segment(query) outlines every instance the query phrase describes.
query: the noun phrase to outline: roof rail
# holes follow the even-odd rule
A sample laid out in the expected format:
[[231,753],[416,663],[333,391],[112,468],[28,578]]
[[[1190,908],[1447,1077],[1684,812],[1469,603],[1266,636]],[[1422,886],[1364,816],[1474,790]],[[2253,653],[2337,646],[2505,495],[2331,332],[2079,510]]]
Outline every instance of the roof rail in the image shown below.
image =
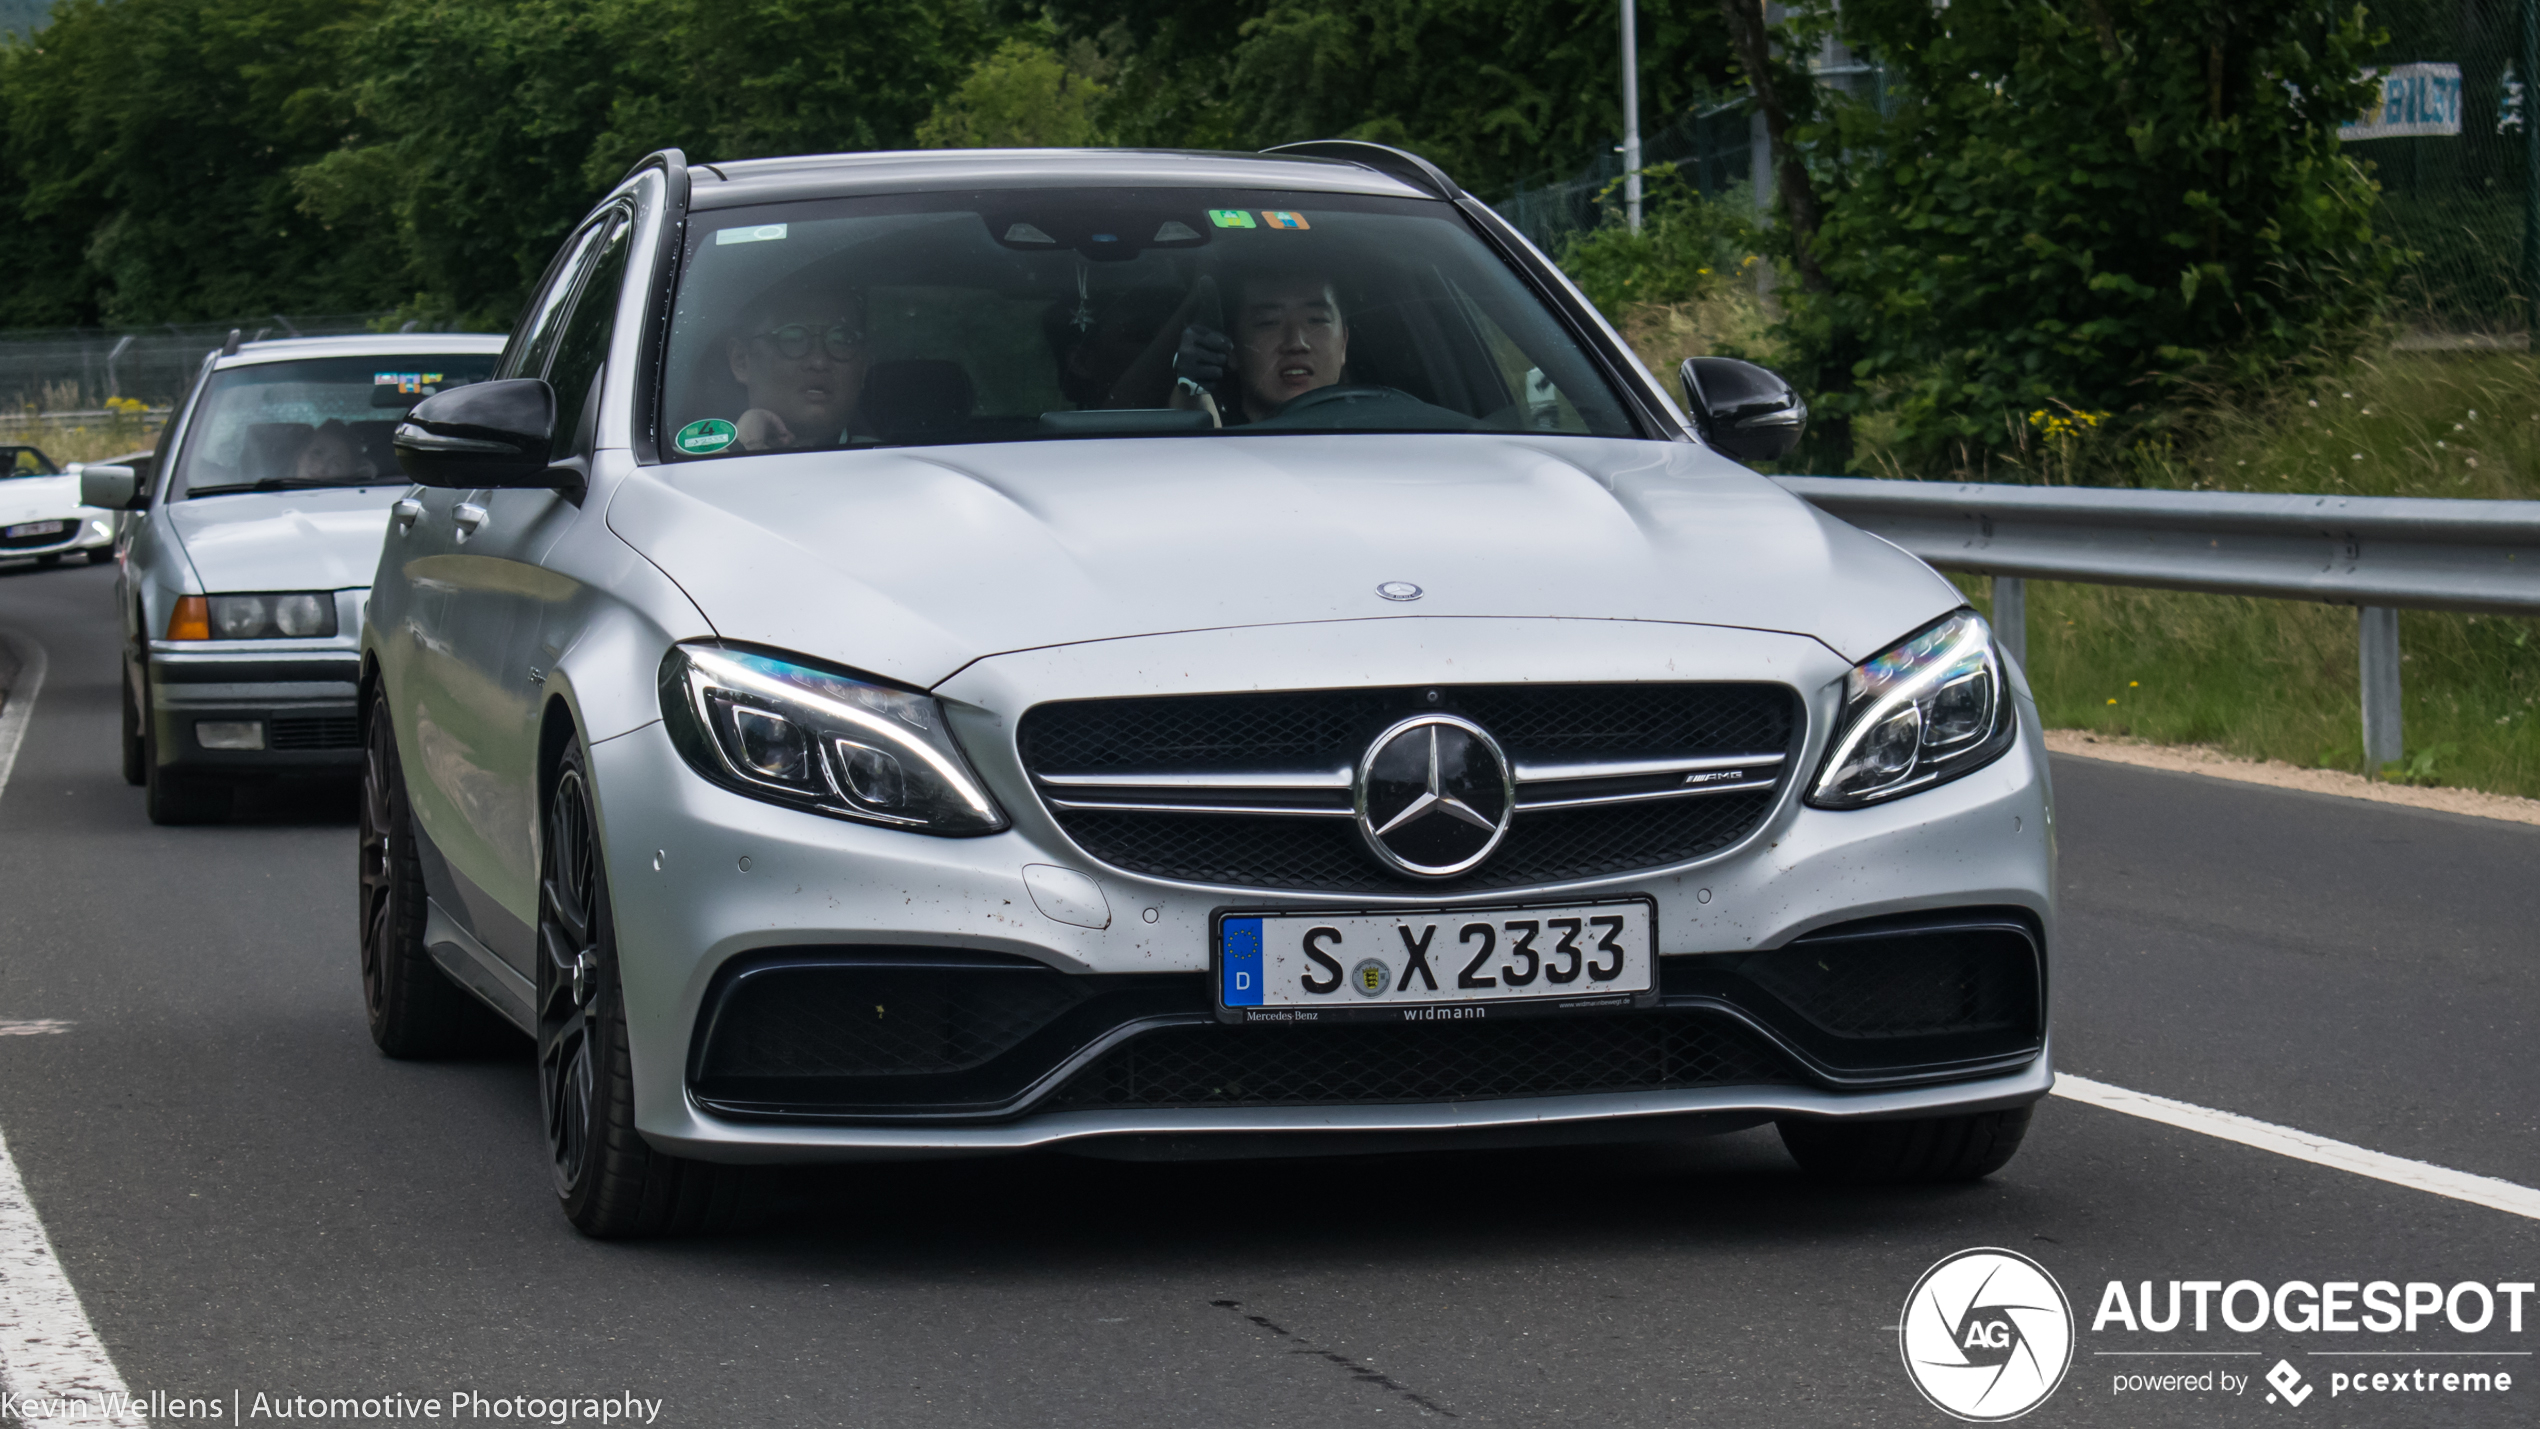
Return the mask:
[[647,167],[661,167],[669,175],[682,176],[688,166],[683,151],[677,148],[666,148],[652,152],[632,165],[618,182],[622,184]]
[[1362,140],[1326,139],[1285,144],[1259,151],[1265,154],[1294,155],[1352,162],[1395,178],[1442,199],[1452,200],[1462,196],[1462,189],[1438,167],[1417,155],[1392,147]]

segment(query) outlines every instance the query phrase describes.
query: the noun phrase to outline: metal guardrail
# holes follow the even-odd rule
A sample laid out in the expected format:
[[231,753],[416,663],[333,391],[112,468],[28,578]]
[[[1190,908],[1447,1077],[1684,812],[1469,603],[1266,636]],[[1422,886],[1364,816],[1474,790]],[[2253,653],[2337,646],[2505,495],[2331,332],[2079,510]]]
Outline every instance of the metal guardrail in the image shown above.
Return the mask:
[[1778,483],[1829,513],[1891,541],[1937,567],[1993,577],[1997,633],[2016,658],[2025,662],[2025,580],[2034,578],[2312,601],[2358,606],[2364,752],[2368,769],[2400,759],[2402,748],[2397,608],[2540,616],[2540,502],[2358,497],[1989,485],[1784,476]]

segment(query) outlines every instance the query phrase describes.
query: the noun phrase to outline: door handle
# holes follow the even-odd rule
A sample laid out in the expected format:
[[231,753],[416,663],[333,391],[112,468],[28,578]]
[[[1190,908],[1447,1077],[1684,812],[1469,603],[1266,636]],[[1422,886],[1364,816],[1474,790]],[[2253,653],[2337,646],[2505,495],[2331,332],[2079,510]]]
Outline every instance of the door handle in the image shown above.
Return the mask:
[[423,506],[419,501],[412,498],[404,498],[397,501],[392,508],[393,518],[398,529],[401,534],[410,530],[423,511]]
[[486,508],[476,503],[460,502],[453,509],[453,523],[459,539],[463,540],[479,531],[486,521],[488,514]]

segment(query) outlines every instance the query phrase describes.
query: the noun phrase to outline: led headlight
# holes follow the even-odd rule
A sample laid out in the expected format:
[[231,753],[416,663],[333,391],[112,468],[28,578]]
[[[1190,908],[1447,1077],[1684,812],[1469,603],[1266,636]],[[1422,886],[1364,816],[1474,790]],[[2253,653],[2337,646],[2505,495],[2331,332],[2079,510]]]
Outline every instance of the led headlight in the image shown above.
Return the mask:
[[2001,660],[1984,620],[1973,612],[1960,609],[1853,669],[1846,678],[1844,712],[1807,802],[1820,808],[1855,808],[1926,788],[1978,769],[2008,749],[2016,735],[2016,722]]
[[983,834],[1006,828],[1007,820],[974,775],[947,731],[939,702],[926,696],[752,652],[702,644],[674,646],[661,665],[660,690],[666,723],[679,750],[700,775],[737,792],[831,816],[943,835]]

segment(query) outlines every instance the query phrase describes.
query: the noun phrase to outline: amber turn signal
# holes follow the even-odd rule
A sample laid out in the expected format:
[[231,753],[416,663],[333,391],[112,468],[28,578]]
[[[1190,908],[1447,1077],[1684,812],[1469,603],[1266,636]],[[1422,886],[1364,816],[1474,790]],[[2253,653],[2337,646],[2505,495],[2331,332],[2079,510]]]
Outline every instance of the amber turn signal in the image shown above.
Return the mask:
[[204,595],[188,595],[179,598],[171,613],[165,638],[175,641],[211,639],[209,603]]

